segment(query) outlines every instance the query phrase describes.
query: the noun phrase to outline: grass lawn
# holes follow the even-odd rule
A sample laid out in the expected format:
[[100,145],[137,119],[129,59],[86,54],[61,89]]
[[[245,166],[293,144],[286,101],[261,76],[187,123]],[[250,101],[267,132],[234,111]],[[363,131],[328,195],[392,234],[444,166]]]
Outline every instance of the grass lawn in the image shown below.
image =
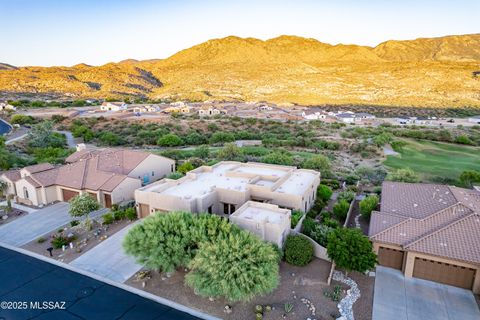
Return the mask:
[[450,179],[457,180],[460,174],[466,170],[480,170],[480,148],[475,147],[427,141],[405,140],[407,144],[400,152],[401,156],[387,156],[387,160],[383,164],[390,168],[410,168],[421,175],[422,179],[426,181],[432,181],[436,176],[446,180]]

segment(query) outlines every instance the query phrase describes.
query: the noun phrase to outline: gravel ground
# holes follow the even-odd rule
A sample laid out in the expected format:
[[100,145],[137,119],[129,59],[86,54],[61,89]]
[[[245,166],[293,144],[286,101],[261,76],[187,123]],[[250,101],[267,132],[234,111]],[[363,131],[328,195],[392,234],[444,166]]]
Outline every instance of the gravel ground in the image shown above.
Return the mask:
[[[19,209],[13,208],[11,212],[7,213],[4,210],[0,211],[0,225],[6,224],[26,214],[26,212]],[[6,220],[2,217],[7,216]]]
[[[229,303],[223,299],[213,300],[195,295],[192,289],[184,285],[184,270],[179,270],[168,278],[163,274],[152,272],[144,290],[179,303],[225,319],[250,320],[255,318],[254,309],[257,304],[273,306],[274,310],[265,313],[263,319],[267,320],[282,319],[285,303],[293,303],[293,311],[287,314],[285,319],[306,319],[327,320],[339,315],[336,302],[324,296],[324,291],[333,289],[333,285],[329,287],[326,283],[330,269],[330,263],[316,258],[308,265],[304,267],[295,267],[282,262],[280,266],[281,282],[279,287],[270,294],[262,297],[258,297],[247,303]],[[314,317],[301,299],[306,298],[311,301],[317,311]],[[142,290],[142,281],[137,281],[135,275],[125,283]],[[223,309],[227,304],[233,307],[232,313],[226,314]]]
[[[359,202],[360,201],[355,201],[353,207],[352,212],[349,218],[347,225],[348,228],[355,228],[356,226],[355,220],[356,216],[360,215]],[[362,216],[360,216],[358,222],[359,220],[361,231],[362,229],[363,234],[368,235],[369,226],[369,222],[365,220]]]
[[374,291],[375,277],[370,277],[364,274],[356,272],[351,272],[347,275],[356,282],[359,287],[361,294],[360,298],[356,302],[353,306],[354,315],[356,320],[368,320],[372,319],[372,315],[373,301]]
[[[49,254],[47,248],[51,247],[51,238],[57,234],[68,235],[71,231],[76,237],[73,250],[67,247],[65,251],[61,249],[55,249],[52,251],[53,259],[63,262],[68,263],[74,260],[106,239],[105,237],[109,237],[111,236],[132,222],[126,219],[125,219],[120,221],[116,221],[110,225],[102,227],[99,223],[95,222],[92,230],[88,232],[79,226],[72,228],[68,224],[58,229],[64,229],[62,233],[55,231],[42,237],[46,240],[42,243],[39,243],[37,239],[30,242],[23,246],[24,249],[49,257]],[[100,230],[102,231],[95,237],[94,231]]]

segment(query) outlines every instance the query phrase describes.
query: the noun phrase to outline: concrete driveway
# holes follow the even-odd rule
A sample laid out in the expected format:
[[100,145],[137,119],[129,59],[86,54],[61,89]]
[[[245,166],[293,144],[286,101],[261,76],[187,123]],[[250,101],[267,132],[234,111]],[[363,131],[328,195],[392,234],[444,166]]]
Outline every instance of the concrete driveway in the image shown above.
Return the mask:
[[122,246],[122,242],[126,234],[135,223],[124,228],[105,240],[70,263],[73,266],[96,274],[111,280],[122,283],[124,282],[142,268],[142,266],[136,263],[134,259],[124,253]]
[[458,319],[467,320],[476,320],[480,319],[480,312],[472,292],[455,287],[415,278],[405,278],[400,271],[389,268],[378,266],[376,274],[373,311],[372,320],[422,320],[426,319],[445,320],[454,320]]
[[[19,247],[24,245],[36,239],[57,229],[70,222],[72,218],[69,213],[69,204],[64,202],[60,202],[30,213],[0,227],[0,242]],[[108,209],[102,209],[92,213],[89,217],[94,218],[104,214]]]

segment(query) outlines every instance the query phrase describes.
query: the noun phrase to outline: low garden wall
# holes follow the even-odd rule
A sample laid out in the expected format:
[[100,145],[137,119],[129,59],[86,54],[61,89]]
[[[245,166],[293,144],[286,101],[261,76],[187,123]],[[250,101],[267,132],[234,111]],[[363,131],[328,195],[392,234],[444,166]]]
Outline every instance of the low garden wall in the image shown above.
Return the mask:
[[325,260],[331,262],[327,254],[327,249],[319,244],[317,242],[306,235],[292,229],[291,234],[299,235],[309,240],[312,244],[313,245],[314,251],[313,255],[317,258]]

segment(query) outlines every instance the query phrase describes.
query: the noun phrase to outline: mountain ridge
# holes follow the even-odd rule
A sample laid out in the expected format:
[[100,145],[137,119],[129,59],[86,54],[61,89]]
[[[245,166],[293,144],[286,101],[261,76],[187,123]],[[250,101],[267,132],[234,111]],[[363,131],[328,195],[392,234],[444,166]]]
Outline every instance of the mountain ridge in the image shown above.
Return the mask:
[[16,67],[0,63],[0,91],[9,92],[61,93],[81,97],[118,97],[128,95],[173,99],[197,100],[218,99],[262,100],[306,104],[342,103],[363,104],[429,106],[480,106],[480,81],[472,76],[472,72],[480,70],[480,34],[471,34],[409,40],[388,40],[374,47],[345,44],[333,45],[309,38],[287,35],[265,40],[232,36],[210,40],[180,51],[165,59],[136,60],[130,59],[98,66],[91,66],[81,63],[71,67]]

